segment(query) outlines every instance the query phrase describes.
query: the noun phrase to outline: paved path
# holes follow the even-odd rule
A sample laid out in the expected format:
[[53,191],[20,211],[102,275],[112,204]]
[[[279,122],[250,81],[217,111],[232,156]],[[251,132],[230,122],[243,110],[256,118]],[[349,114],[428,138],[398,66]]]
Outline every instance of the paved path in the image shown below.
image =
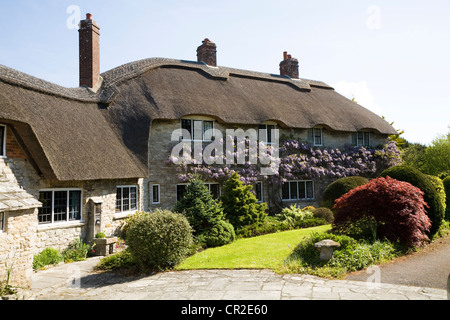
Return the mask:
[[33,300],[215,300],[315,300],[319,299],[336,300],[413,300],[447,300],[447,291],[441,289],[388,284],[358,281],[338,280],[328,280],[307,275],[278,275],[269,270],[202,270],[158,273],[150,276],[134,277],[127,277],[112,273],[96,273],[91,270],[97,263],[100,258],[89,258],[87,261],[61,265],[33,274]]

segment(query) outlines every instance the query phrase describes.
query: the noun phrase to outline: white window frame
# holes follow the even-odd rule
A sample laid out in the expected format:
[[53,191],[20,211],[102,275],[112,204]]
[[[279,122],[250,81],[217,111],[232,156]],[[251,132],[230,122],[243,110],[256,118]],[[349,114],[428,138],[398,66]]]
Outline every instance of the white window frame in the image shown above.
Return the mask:
[[0,151],[0,158],[6,158],[6,140],[7,130],[7,126],[5,125],[0,124],[0,127],[3,128],[3,137],[0,137],[1,140],[2,138],[1,144],[2,142],[2,147]]
[[[210,129],[214,130],[215,128],[215,121],[211,119],[188,118],[182,118],[184,119],[180,119],[180,127],[182,131],[183,129],[183,121],[189,121],[191,122],[191,126],[190,139],[188,139],[184,140],[182,135],[180,138],[181,141],[192,142],[198,141],[205,142],[211,142],[212,140],[212,136],[208,139],[205,138],[205,122],[211,122],[212,124],[212,128]],[[202,138],[200,139],[195,139],[195,122],[201,122],[202,134]]]
[[[159,184],[151,184],[151,201],[152,205],[160,204],[160,197],[161,193],[160,191],[161,189]],[[157,187],[157,191],[158,201],[155,202],[154,199],[155,194],[154,189],[156,187]]]
[[[290,180],[286,182],[288,184],[289,188],[289,199],[284,199],[283,196],[283,189],[282,187],[280,191],[281,193],[281,197],[282,201],[308,201],[315,200],[315,188],[314,181],[312,180]],[[297,198],[291,198],[291,187],[290,183],[297,183]],[[305,193],[306,198],[300,198],[299,189],[300,191],[299,184],[300,183],[304,183]],[[307,183],[311,181],[312,191],[312,197],[310,198],[307,197],[308,193],[307,188]]]
[[[222,190],[220,187],[220,184],[215,182],[205,182],[204,184],[207,186],[210,193],[211,195],[211,185],[218,185],[219,187],[219,197],[221,196]],[[186,186],[190,183],[180,183],[175,186],[175,198],[177,202],[182,199],[178,199],[178,186]]]
[[[356,146],[359,147],[370,147],[371,145],[371,141],[372,137],[371,136],[371,132],[369,131],[357,131],[356,134]],[[360,138],[359,140],[360,135],[362,135],[362,144],[359,143]],[[366,141],[365,140],[366,136],[365,138],[366,133],[368,136],[368,141]],[[365,142],[366,142],[368,143],[366,144]]]
[[[323,146],[323,128],[315,128],[311,129],[313,130],[313,142],[314,146]],[[320,131],[320,143],[316,142],[316,137],[317,137],[316,133],[316,129],[318,131]]]
[[[44,192],[52,192],[51,216],[51,222],[39,222],[39,212],[38,215],[38,224],[41,226],[50,225],[63,224],[80,223],[84,223],[83,216],[83,190],[80,188],[55,188],[51,189],[43,189],[39,190],[39,193]],[[67,193],[66,214],[66,221],[54,221],[54,217],[55,213],[54,211],[55,207],[55,192],[60,192],[64,191]],[[70,210],[69,212],[70,204],[70,191],[80,191],[80,220],[70,220]]]
[[[117,189],[121,189],[121,206],[120,204],[121,210],[119,211],[117,211],[117,198],[116,201],[115,214],[122,215],[132,213],[138,211],[139,205],[139,187],[136,185],[120,185],[116,187],[116,195],[117,193]],[[130,196],[130,201],[129,206],[130,204],[130,209],[125,211],[123,209],[123,189],[125,188],[136,188],[136,208],[134,209],[131,208],[131,198]]]
[[5,232],[5,227],[6,217],[6,213],[4,212],[0,212],[0,234],[4,232]]

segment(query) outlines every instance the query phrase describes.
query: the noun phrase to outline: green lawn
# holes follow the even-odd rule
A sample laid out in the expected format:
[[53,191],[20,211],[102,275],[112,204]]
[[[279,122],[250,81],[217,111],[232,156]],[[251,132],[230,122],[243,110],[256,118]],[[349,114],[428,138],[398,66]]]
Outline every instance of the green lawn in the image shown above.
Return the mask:
[[324,232],[330,229],[330,225],[316,227],[289,231],[270,234],[262,236],[237,240],[231,244],[220,247],[207,249],[188,258],[175,268],[177,270],[200,269],[276,269],[283,266],[284,261],[289,257],[293,250],[305,237],[309,236],[311,232]]

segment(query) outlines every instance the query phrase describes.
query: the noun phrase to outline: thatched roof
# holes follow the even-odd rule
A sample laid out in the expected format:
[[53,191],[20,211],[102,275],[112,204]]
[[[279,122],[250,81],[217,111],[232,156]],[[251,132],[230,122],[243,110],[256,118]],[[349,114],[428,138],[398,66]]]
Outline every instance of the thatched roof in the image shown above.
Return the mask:
[[[37,165],[46,176],[62,180],[77,180],[145,177],[148,169],[148,140],[151,123],[156,119],[177,119],[189,115],[207,115],[225,123],[256,125],[268,120],[277,121],[281,127],[311,128],[317,125],[323,125],[332,130],[354,132],[363,129],[370,129],[383,134],[396,134],[394,128],[378,116],[335,92],[333,88],[321,82],[303,79],[292,79],[288,77],[222,67],[210,67],[202,63],[158,58],[138,61],[119,67],[102,74],[104,84],[96,94],[85,88],[66,89],[23,74],[14,70],[0,66],[0,118],[14,123],[26,133],[22,139],[34,156],[45,157],[40,160],[36,159]],[[32,142],[38,142],[39,147],[30,147]]]

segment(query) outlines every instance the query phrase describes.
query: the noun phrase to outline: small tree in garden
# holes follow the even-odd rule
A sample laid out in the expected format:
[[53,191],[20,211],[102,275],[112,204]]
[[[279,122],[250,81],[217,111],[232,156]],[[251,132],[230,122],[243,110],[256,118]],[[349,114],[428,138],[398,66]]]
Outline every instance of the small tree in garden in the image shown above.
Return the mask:
[[333,228],[335,231],[346,233],[353,226],[363,220],[368,221],[373,221],[375,225],[377,238],[385,238],[391,241],[397,241],[409,247],[414,246],[421,246],[424,241],[428,240],[427,233],[431,226],[430,220],[426,214],[425,208],[427,205],[423,198],[423,192],[409,183],[396,180],[389,177],[375,179],[364,185],[356,188],[336,200],[334,208],[336,212],[334,219]]
[[185,215],[194,230],[194,235],[198,235],[208,231],[211,227],[224,218],[222,205],[214,200],[207,187],[200,179],[193,179],[186,188],[186,192],[184,196],[176,205],[174,211]]
[[267,203],[258,204],[256,197],[252,192],[252,186],[244,184],[237,173],[234,173],[229,180],[225,183],[221,200],[223,204],[224,212],[226,217],[236,230],[244,226],[263,222],[266,216]]

